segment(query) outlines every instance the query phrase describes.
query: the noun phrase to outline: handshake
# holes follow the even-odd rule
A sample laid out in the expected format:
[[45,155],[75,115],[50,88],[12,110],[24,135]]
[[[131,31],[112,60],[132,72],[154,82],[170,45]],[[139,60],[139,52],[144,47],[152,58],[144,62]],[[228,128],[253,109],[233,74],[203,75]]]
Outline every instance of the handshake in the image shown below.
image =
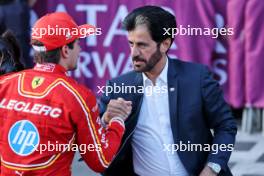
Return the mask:
[[127,101],[122,98],[117,98],[119,99],[114,99],[110,100],[109,105],[108,103],[107,108],[102,118],[105,124],[108,124],[112,118],[117,118],[115,117],[121,118],[124,122],[130,114],[132,109],[132,103],[131,101]]

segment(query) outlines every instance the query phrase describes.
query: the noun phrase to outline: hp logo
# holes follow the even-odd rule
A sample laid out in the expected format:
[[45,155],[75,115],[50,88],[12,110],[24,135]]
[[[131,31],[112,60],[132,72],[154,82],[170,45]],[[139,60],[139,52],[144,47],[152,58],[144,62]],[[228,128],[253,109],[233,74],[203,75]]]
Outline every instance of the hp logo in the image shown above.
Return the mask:
[[8,138],[8,142],[11,149],[17,154],[21,156],[25,156],[29,155],[35,151],[40,141],[39,133],[37,129],[34,124],[27,120],[21,120],[14,123],[9,131]]

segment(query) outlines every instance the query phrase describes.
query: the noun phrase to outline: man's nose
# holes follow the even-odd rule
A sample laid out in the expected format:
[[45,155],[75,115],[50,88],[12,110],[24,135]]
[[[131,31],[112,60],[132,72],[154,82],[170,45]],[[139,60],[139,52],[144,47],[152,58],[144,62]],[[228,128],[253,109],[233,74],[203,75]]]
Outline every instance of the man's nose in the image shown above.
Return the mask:
[[131,48],[131,57],[135,57],[140,55],[140,52],[138,48],[134,46]]

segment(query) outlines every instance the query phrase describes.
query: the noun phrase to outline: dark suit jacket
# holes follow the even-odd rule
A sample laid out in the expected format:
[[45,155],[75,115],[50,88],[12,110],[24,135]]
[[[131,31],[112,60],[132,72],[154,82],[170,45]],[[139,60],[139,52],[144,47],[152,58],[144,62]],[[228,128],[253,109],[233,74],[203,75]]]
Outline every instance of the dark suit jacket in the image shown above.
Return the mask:
[[[213,79],[212,75],[205,66],[199,64],[189,63],[174,59],[169,59],[168,70],[168,88],[169,104],[171,127],[175,144],[179,144],[180,140],[187,145],[188,141],[194,144],[227,144],[234,144],[237,127],[229,107],[224,100],[222,92],[219,87],[218,83]],[[120,149],[110,166],[103,175],[112,176],[127,176],[134,175],[133,170],[131,143],[131,138],[138,119],[143,97],[142,91],[138,93],[110,93],[102,95],[100,102],[100,113],[103,114],[106,109],[107,105],[111,99],[116,99],[119,97],[132,101],[132,112],[125,123],[126,129]],[[217,152],[199,151],[178,151],[179,158],[190,175],[198,175],[205,166],[207,162],[212,162],[220,164],[222,169],[220,175],[232,175],[227,165],[231,151],[220,151],[216,154],[212,154]],[[143,78],[141,73],[133,71],[108,81],[107,86],[134,86],[138,87],[143,86]],[[210,129],[215,131],[213,136]]]

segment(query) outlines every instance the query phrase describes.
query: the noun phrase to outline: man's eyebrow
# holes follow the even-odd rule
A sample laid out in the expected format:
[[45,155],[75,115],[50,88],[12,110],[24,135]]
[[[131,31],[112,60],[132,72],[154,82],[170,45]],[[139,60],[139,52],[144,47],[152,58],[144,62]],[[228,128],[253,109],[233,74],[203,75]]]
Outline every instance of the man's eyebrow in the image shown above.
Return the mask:
[[145,46],[149,44],[145,42],[144,42],[136,42],[137,45],[144,45]]
[[[135,42],[136,45],[149,45],[145,42]],[[135,43],[129,40],[128,41],[129,44],[132,44]]]

